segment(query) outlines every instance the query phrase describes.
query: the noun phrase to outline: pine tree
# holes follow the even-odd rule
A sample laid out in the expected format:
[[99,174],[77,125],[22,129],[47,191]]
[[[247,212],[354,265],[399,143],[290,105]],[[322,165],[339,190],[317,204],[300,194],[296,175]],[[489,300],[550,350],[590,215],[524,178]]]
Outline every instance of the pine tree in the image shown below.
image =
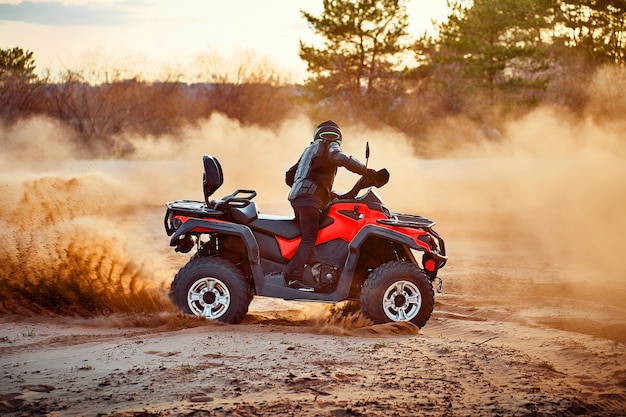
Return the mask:
[[604,0],[569,0],[560,3],[560,13],[557,22],[557,38],[566,46],[572,48],[588,60],[596,64],[626,64],[626,1]]
[[33,52],[28,51],[18,47],[15,47],[11,49],[0,49],[0,81],[15,77],[27,80],[31,80],[35,78],[34,72],[35,68],[35,65],[33,57]]
[[41,90],[42,83],[37,78],[34,72],[36,67],[32,52],[18,47],[8,49],[0,49],[0,117],[3,121],[11,123],[21,117],[25,117],[35,112],[38,101],[37,93]]
[[482,92],[486,91],[491,105],[495,105],[503,95],[511,96],[523,90],[543,89],[548,79],[541,73],[547,69],[547,61],[543,45],[543,32],[551,27],[554,5],[552,0],[476,0],[472,2],[464,1],[449,1],[448,5],[452,12],[447,21],[439,25],[439,39],[430,40],[431,44],[425,51],[434,73],[441,72],[448,77],[457,76],[465,81],[463,88]]
[[300,11],[315,33],[323,39],[323,46],[319,47],[300,42],[300,58],[306,62],[310,76],[306,82],[309,99],[317,103],[343,106],[347,113],[354,113],[363,110],[388,105],[401,89],[401,71],[404,54],[410,46],[408,42],[404,42],[407,37],[408,18],[403,0],[323,0],[324,9],[319,17],[305,11]]

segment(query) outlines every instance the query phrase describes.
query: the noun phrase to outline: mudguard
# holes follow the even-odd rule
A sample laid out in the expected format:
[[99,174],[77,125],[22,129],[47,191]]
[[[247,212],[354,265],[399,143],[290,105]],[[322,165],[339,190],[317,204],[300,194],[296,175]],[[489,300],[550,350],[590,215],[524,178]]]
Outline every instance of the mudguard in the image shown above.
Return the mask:
[[180,226],[172,236],[170,242],[170,246],[176,246],[179,237],[188,234],[215,233],[219,233],[241,237],[244,243],[248,253],[248,259],[252,265],[260,265],[260,253],[258,244],[250,228],[244,225],[220,221],[211,221],[196,219],[189,219]]
[[370,236],[376,236],[405,245],[411,249],[422,251],[428,251],[429,247],[426,243],[416,240],[399,232],[386,228],[374,225],[368,225],[363,227],[350,243],[349,246],[349,254],[344,271],[347,270],[353,273],[356,268],[360,251],[360,247]]

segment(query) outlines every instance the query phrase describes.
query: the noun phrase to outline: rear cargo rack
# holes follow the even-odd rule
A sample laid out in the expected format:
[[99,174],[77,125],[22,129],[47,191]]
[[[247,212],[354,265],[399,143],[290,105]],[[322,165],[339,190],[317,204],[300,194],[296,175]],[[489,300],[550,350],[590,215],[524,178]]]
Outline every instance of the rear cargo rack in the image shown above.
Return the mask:
[[191,217],[216,217],[225,214],[221,211],[211,208],[207,207],[205,203],[200,201],[186,200],[180,200],[172,202],[166,203],[167,209],[177,214],[184,215]]
[[177,227],[174,226],[173,220],[174,216],[182,216],[201,219],[204,218],[219,218],[223,216],[223,212],[208,207],[204,202],[188,200],[178,200],[176,201],[166,203],[167,208],[164,219],[164,224],[167,235],[170,236],[176,231]]

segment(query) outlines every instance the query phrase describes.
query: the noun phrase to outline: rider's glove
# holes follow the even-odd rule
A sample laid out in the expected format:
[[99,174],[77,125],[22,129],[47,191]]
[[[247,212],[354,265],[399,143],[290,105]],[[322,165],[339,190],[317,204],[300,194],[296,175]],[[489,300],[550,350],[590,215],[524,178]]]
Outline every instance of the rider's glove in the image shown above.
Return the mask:
[[374,181],[377,171],[373,169],[367,169],[365,173],[364,174],[365,179],[369,182]]

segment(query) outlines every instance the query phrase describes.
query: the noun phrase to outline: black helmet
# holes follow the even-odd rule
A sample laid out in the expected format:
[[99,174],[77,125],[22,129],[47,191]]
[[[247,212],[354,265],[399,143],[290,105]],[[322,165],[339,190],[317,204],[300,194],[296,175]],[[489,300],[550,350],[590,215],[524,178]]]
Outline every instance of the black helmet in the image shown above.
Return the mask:
[[341,145],[342,139],[342,134],[341,130],[337,124],[331,120],[327,120],[317,126],[314,132],[313,139],[315,141],[317,140],[334,141]]

